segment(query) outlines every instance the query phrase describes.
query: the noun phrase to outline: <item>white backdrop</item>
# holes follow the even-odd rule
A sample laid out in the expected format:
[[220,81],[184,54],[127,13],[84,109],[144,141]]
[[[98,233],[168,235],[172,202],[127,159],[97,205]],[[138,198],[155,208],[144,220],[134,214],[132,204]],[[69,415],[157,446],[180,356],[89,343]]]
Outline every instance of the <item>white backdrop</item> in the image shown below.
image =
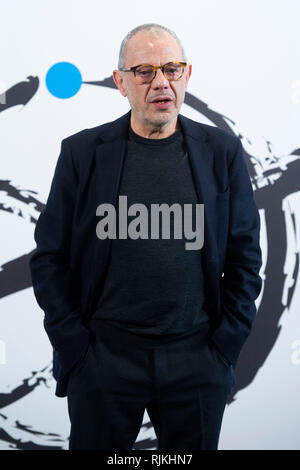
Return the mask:
[[[188,0],[116,1],[106,3],[99,0],[12,0],[1,5],[0,52],[1,56],[0,93],[20,85],[12,91],[17,103],[6,106],[0,103],[0,247],[0,449],[49,448],[68,448],[69,422],[66,399],[54,396],[55,382],[51,375],[52,349],[43,328],[43,313],[37,305],[31,286],[22,287],[26,276],[14,261],[31,252],[35,247],[33,233],[40,203],[46,202],[62,139],[84,128],[95,126],[118,117],[129,109],[128,102],[115,89],[83,83],[78,92],[69,99],[56,98],[47,88],[45,78],[50,67],[64,61],[72,63],[79,69],[83,81],[101,81],[109,77],[116,66],[120,42],[129,30],[142,23],[157,22],[174,30],[181,39],[193,69],[188,91],[217,113],[224,116],[233,133],[242,135],[243,148],[257,160],[252,160],[257,182],[261,181],[256,193],[263,196],[259,208],[262,222],[261,243],[264,261],[261,273],[266,285],[267,278],[265,269],[270,253],[267,230],[276,231],[276,209],[273,205],[273,223],[268,226],[268,212],[273,199],[277,201],[281,182],[285,181],[282,199],[278,209],[278,222],[287,234],[287,244],[277,249],[285,252],[285,266],[277,264],[273,249],[272,279],[274,292],[289,293],[289,299],[272,308],[281,328],[278,338],[250,383],[236,393],[234,399],[225,409],[219,449],[299,449],[300,323],[299,246],[300,184],[295,188],[295,177],[299,175],[300,143],[300,3],[296,0],[205,0],[194,1]],[[155,448],[155,433],[143,425],[136,442],[143,448]],[[183,103],[181,113],[200,122],[215,125],[207,115]],[[29,76],[38,77],[39,85],[36,92],[20,82],[30,82]],[[266,288],[257,301],[258,309],[267,293]],[[30,96],[26,105],[21,104],[27,91]],[[263,183],[268,185],[268,192],[261,191]],[[273,181],[267,179],[268,171],[274,175]],[[150,420],[145,412],[144,424]],[[270,333],[267,327],[262,336]]]

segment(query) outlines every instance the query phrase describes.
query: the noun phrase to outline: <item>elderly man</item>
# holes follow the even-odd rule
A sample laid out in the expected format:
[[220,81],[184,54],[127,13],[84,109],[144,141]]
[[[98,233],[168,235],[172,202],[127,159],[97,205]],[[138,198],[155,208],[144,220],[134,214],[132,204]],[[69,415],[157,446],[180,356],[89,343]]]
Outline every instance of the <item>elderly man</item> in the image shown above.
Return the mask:
[[[259,244],[260,222],[240,140],[217,128],[190,120],[179,113],[191,73],[181,43],[173,32],[160,25],[148,24],[137,27],[128,34],[121,45],[118,69],[113,72],[114,81],[122,95],[128,98],[131,110],[115,121],[79,132],[63,140],[48,199],[35,230],[36,250],[31,259],[31,272],[34,290],[38,303],[45,313],[44,326],[53,347],[53,375],[57,381],[56,396],[67,397],[71,428],[69,449],[132,450],[146,409],[155,429],[159,450],[188,450],[217,449],[222,420],[227,398],[234,383],[234,368],[241,350],[250,332],[256,312],[255,301],[261,289],[261,252]],[[186,238],[190,239],[195,225],[202,242],[187,247]],[[157,214],[158,206],[162,209],[163,225],[161,237]],[[146,221],[145,212],[149,215],[151,229]]]

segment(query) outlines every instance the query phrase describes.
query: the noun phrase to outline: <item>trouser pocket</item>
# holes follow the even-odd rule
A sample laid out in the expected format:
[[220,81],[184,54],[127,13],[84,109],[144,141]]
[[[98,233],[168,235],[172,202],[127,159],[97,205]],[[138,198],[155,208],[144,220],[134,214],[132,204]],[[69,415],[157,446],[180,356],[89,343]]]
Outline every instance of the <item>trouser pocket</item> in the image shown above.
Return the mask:
[[217,348],[213,346],[211,346],[214,352],[214,353],[218,360],[220,360],[228,369],[231,365],[230,363]]
[[71,375],[76,375],[79,373],[86,363],[88,359],[91,347],[91,342],[90,342],[85,352],[81,358],[77,361],[73,367],[70,372]]

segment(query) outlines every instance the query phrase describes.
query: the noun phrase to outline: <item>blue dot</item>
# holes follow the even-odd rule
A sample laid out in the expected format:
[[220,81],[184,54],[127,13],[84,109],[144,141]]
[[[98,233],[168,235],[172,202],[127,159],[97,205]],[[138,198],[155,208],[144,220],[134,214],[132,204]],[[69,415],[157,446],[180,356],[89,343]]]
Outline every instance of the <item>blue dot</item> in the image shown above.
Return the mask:
[[56,97],[64,99],[69,98],[75,95],[79,90],[81,86],[82,82],[82,77],[80,72],[78,68],[72,64],[68,62],[60,62],[53,65],[48,71],[46,75],[46,85],[50,93]]

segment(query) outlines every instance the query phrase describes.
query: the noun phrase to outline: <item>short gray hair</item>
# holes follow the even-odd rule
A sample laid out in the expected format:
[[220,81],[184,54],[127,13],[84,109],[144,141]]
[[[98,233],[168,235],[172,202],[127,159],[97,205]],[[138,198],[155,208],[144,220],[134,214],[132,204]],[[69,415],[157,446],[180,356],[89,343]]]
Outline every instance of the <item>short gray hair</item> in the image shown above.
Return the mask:
[[183,59],[186,63],[187,60],[185,52],[180,40],[174,32],[168,28],[164,26],[154,23],[149,23],[147,24],[143,24],[134,28],[126,35],[121,44],[119,53],[118,66],[119,69],[125,66],[125,58],[127,43],[134,35],[140,31],[148,31],[154,33],[161,34],[165,32],[169,33],[170,35],[174,37],[180,46],[182,50]]

